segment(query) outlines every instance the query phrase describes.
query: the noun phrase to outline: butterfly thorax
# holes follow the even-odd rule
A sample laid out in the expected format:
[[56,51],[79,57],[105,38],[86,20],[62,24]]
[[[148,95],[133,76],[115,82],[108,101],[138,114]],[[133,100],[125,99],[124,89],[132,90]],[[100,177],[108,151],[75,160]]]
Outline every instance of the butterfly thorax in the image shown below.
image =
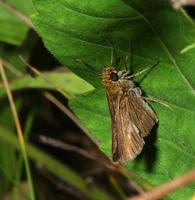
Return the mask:
[[119,92],[123,91],[123,92],[133,88],[135,87],[135,84],[130,80],[130,76],[128,71],[118,71],[111,67],[107,68],[104,68],[102,72],[102,83],[105,87],[107,91],[113,95],[117,95]]

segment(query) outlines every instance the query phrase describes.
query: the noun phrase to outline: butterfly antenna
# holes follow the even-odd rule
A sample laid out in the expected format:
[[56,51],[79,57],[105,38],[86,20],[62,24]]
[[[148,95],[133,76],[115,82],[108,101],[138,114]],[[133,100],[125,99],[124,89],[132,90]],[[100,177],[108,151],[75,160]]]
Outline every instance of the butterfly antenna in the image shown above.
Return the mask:
[[129,78],[135,77],[139,75],[140,75],[146,71],[150,70],[155,67],[155,66],[159,64],[159,61],[155,62],[152,66],[147,67],[139,72],[136,73],[130,76]]
[[111,53],[111,59],[110,64],[111,62],[111,67],[117,67],[118,63],[120,59],[118,61],[116,54],[116,49],[113,42],[111,41],[112,50]]
[[110,62],[110,64],[113,68],[114,64],[114,57],[113,48],[111,51]]
[[128,71],[128,63],[130,59],[130,70],[132,67],[132,39],[130,39],[129,44],[129,45],[126,57],[125,58],[125,70]]

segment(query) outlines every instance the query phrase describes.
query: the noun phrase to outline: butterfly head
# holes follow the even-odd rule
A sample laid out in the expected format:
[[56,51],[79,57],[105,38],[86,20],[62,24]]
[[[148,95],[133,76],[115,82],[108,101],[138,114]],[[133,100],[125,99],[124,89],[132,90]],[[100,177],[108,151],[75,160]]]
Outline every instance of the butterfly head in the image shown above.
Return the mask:
[[118,71],[115,69],[111,67],[107,67],[109,68],[104,68],[102,72],[102,81],[103,85],[107,88],[113,88],[115,90],[123,88],[132,88],[134,87],[134,83],[130,80],[130,76],[128,71]]

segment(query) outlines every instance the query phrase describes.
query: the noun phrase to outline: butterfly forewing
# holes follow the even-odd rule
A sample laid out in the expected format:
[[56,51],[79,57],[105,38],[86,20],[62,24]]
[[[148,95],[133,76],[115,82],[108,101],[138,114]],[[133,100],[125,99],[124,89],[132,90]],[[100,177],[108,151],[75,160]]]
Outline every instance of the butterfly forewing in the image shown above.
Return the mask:
[[128,112],[126,111],[129,109],[128,100],[129,102],[128,95],[127,96],[122,95],[115,98],[108,96],[109,106],[111,112],[112,126],[112,153],[113,161],[121,160],[124,161],[133,160],[141,151],[144,145],[144,141],[142,137],[140,136],[139,131],[135,124],[132,121]]
[[128,112],[132,121],[136,126],[139,129],[140,133],[141,136],[144,137],[148,135],[153,127],[158,121],[158,120],[155,113],[154,112],[150,107],[146,101],[140,96],[136,94],[134,90],[130,90],[128,93]]

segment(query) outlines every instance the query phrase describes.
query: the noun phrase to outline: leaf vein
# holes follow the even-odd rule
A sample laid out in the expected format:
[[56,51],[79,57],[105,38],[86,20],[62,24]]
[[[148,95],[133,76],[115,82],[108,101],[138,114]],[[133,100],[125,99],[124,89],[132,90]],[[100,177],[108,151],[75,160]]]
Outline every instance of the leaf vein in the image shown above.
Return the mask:
[[67,4],[65,5],[63,1],[63,3],[61,2],[63,7],[73,12],[77,12],[76,13],[90,17],[102,19],[109,20],[131,20],[131,21],[140,19],[140,17],[138,16],[120,17],[105,17],[101,16],[91,15],[88,13],[81,12],[81,11],[75,8],[69,7],[71,6]]
[[152,25],[149,21],[144,15],[144,14],[141,13],[132,7],[128,5],[130,8],[134,9],[134,10],[139,16],[143,18],[143,19],[148,25],[154,33],[162,46],[165,51],[169,57],[176,69],[179,73],[184,81],[188,86],[194,95],[195,95],[195,87],[194,89],[192,85],[191,85],[189,80],[188,80],[180,69],[174,57],[168,49],[166,45],[165,46],[165,42],[163,42],[163,40],[160,36],[159,34]]
[[[80,41],[87,44],[96,45],[102,47],[106,49],[110,49],[110,51],[111,51],[113,47],[112,46],[108,46],[92,41],[86,40],[82,38],[69,33],[70,32],[68,32],[64,30],[62,31],[56,28],[52,28],[52,26],[47,24],[45,21],[44,27],[45,26],[50,29],[52,30],[52,31],[64,36],[66,34],[67,36],[79,41]],[[135,57],[139,57],[146,60],[156,62],[156,59],[155,59],[141,55],[133,53],[132,55],[137,56]],[[118,49],[116,50],[120,51],[124,53],[126,53],[128,52],[122,49]]]

